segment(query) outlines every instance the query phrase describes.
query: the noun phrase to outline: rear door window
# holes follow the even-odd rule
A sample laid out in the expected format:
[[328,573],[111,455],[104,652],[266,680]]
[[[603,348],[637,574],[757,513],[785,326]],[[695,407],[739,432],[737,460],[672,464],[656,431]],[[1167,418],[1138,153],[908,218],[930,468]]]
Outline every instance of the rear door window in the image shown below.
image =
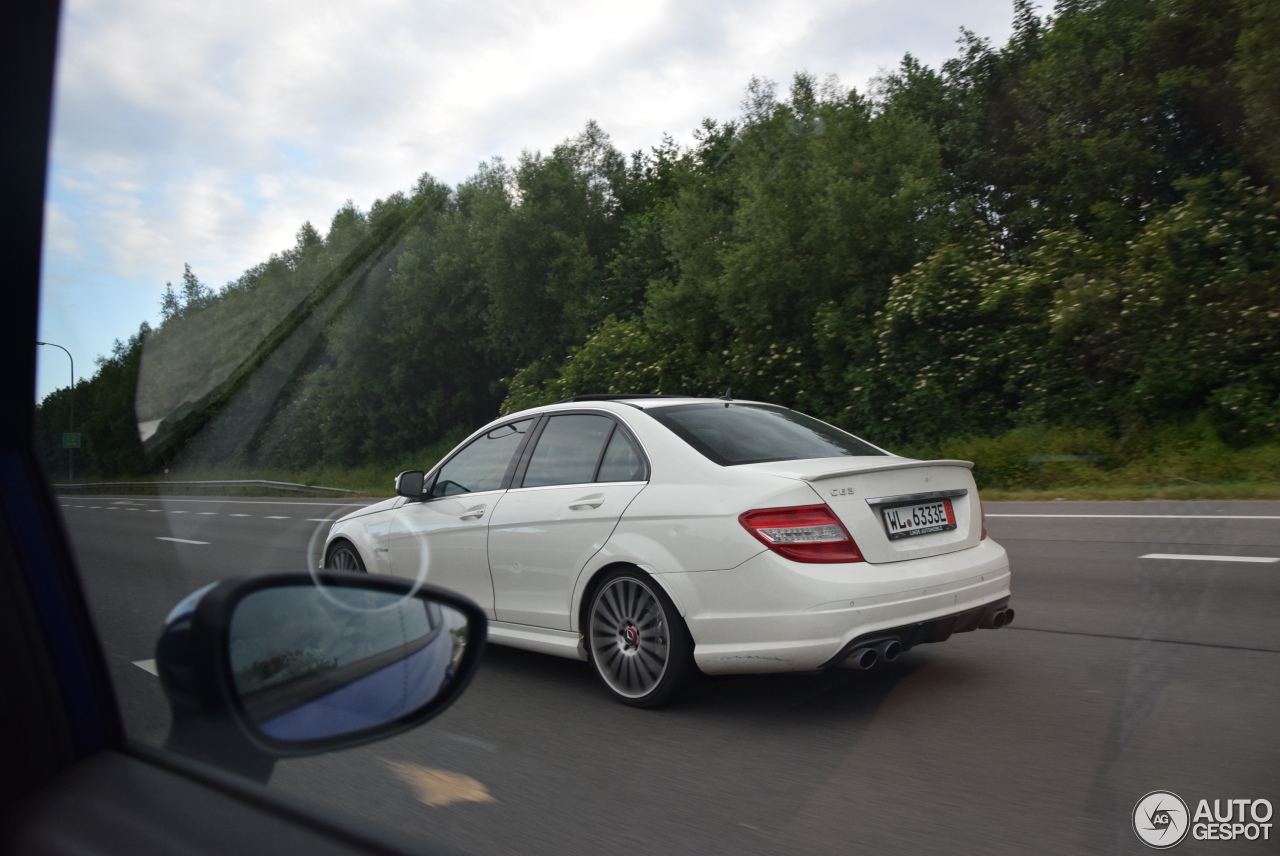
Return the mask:
[[527,467],[522,486],[527,487],[566,484],[589,483],[593,481],[604,450],[614,427],[613,421],[607,417],[587,414],[567,414],[550,417],[538,440]]

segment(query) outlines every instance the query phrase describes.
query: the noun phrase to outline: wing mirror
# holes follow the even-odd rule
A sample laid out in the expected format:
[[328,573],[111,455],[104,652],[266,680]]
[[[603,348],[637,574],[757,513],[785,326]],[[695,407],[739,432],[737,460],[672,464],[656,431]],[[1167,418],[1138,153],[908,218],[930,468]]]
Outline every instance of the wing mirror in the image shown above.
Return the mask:
[[265,783],[277,759],[363,745],[410,729],[437,715],[459,697],[476,670],[488,627],[484,613],[472,601],[446,590],[390,577],[327,571],[314,574],[285,574],[220,581],[193,593],[172,610],[157,645],[157,669],[174,717],[166,746]]
[[395,483],[395,494],[416,499],[421,497],[424,485],[425,475],[423,471],[405,471],[396,476]]

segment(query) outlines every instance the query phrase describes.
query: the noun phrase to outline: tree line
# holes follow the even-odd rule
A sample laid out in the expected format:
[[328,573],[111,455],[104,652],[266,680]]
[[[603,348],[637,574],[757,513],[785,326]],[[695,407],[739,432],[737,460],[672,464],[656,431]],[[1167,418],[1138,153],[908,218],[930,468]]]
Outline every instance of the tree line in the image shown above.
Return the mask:
[[[514,165],[492,160],[455,188],[424,175],[410,192],[393,194],[362,211],[348,201],[324,233],[304,223],[294,244],[215,293],[186,268],[181,288],[165,287],[161,324],[120,343],[76,391],[88,470],[102,476],[138,474],[178,462],[299,468],[399,461],[511,410],[585,392],[655,392],[756,398],[796,407],[883,444],[926,444],[1043,425],[1099,429],[1118,437],[1195,421],[1236,447],[1274,440],[1280,408],[1280,116],[1280,5],[1261,0],[1064,0],[1045,18],[1026,0],[1015,0],[1013,36],[1001,47],[964,31],[957,56],[932,70],[909,55],[862,93],[800,72],[783,94],[769,81],[751,80],[739,117],[704,121],[687,146],[666,137],[649,151],[623,156],[594,122],[547,154],[526,151]],[[37,407],[38,434],[50,473],[60,471],[68,391],[59,389]]]

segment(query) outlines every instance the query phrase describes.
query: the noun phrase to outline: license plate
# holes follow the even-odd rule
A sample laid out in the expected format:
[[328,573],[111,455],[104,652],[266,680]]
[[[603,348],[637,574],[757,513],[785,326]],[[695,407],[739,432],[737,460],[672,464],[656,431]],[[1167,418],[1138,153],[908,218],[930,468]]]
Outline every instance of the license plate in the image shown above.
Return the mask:
[[882,516],[887,535],[892,540],[957,529],[951,499],[941,499],[883,509]]

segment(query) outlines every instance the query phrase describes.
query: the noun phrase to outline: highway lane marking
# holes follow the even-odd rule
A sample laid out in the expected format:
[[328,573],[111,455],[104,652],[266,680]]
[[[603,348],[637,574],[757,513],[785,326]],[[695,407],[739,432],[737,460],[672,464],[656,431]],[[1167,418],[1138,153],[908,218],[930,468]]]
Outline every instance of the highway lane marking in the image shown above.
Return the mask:
[[[291,505],[301,505],[327,507],[341,507],[373,504],[383,500],[372,498],[360,498],[345,502],[334,502],[299,500],[258,500],[248,499],[244,500],[224,499],[176,498],[165,497],[162,502],[166,504],[180,502],[212,504]],[[130,502],[126,500],[117,502]]]
[[1081,631],[1066,630],[1010,625],[1003,629],[1018,632],[1026,632],[1108,639],[1137,642],[1145,642],[1244,651],[1250,652],[1280,654],[1280,650],[1276,649],[1217,643],[1193,641]]
[[1154,553],[1140,556],[1141,559],[1206,561],[1225,562],[1264,563],[1280,563],[1280,558],[1266,557],[1233,556],[1188,554],[1162,554]]
[[[186,510],[164,509],[144,509],[149,513],[185,514],[193,513]],[[264,515],[260,519],[275,520],[289,520],[294,518],[284,515]],[[336,518],[307,518],[308,522],[332,523]],[[254,515],[245,513],[229,513],[227,516],[245,518],[255,517]],[[199,515],[214,516],[221,514],[221,512],[203,511],[205,512],[193,512]],[[66,507],[102,509],[102,506],[83,506],[61,505]],[[123,508],[127,511],[140,511],[145,510],[138,508]],[[109,507],[105,510],[120,510],[119,507]]]
[[145,659],[136,661],[132,661],[132,664],[153,675],[158,677],[158,671],[156,661],[153,657],[152,659]]
[[1280,520],[1280,516],[1244,515],[1139,515],[1117,514],[1048,514],[1026,513],[987,513],[985,517],[1024,518],[1049,518],[1138,519],[1201,520]]
[[180,543],[195,545],[208,545],[212,542],[185,539],[173,537],[157,536],[156,540],[166,541]]

